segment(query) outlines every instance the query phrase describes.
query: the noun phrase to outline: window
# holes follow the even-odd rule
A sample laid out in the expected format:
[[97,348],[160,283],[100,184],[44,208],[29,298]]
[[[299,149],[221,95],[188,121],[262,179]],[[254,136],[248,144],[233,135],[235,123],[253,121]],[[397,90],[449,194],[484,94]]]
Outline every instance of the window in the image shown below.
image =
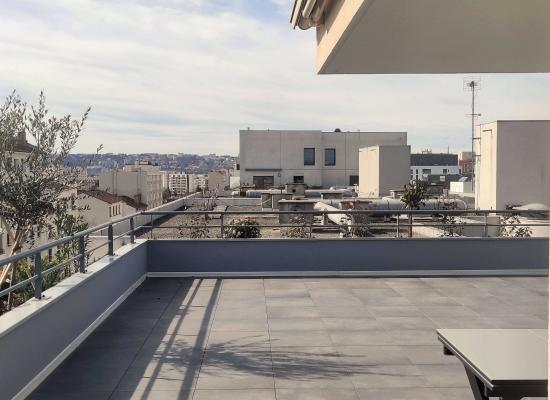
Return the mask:
[[293,183],[299,183],[303,184],[304,182],[304,176],[294,176],[293,179]]
[[431,169],[422,169],[422,174],[431,174]]
[[443,174],[448,174],[448,169],[443,169],[443,173],[442,171]]
[[359,176],[357,175],[350,175],[349,180],[350,187],[351,186],[360,184],[359,183]]
[[325,166],[335,166],[336,164],[336,152],[334,148],[328,148],[326,149],[325,150]]
[[304,165],[306,166],[311,165],[311,166],[315,165],[315,149],[313,148],[304,148]]
[[253,185],[254,185],[256,189],[265,189],[270,188],[274,186],[274,177],[272,176],[253,176]]

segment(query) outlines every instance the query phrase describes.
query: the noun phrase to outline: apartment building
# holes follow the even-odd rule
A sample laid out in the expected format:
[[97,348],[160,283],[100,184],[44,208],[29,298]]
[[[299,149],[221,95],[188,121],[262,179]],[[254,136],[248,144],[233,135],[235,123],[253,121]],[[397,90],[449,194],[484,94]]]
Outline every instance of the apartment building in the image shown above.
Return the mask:
[[296,131],[268,130],[240,130],[239,156],[240,180],[241,185],[254,185],[257,189],[284,185],[288,183],[304,183],[312,187],[324,187],[354,185],[359,183],[359,149],[364,147],[380,145],[407,145],[407,132],[342,132],[338,130],[331,132],[325,132],[318,130]]
[[457,154],[423,152],[425,153],[415,153],[411,154],[410,167],[410,178],[416,180],[428,180],[429,175],[461,175],[461,169],[459,166]]
[[172,194],[179,197],[184,196],[189,192],[190,175],[180,172],[175,172],[168,175],[168,186],[171,193]]
[[550,206],[550,120],[520,120],[512,121],[500,120],[494,122],[478,125],[476,131],[476,171],[474,183],[475,187],[476,207],[483,209],[505,209],[506,207],[540,203]]
[[136,162],[135,164],[127,165],[121,170],[114,170],[101,173],[99,177],[99,189],[118,196],[127,196],[134,200],[135,202],[145,204],[148,210],[162,205],[162,174],[159,167],[149,162]]

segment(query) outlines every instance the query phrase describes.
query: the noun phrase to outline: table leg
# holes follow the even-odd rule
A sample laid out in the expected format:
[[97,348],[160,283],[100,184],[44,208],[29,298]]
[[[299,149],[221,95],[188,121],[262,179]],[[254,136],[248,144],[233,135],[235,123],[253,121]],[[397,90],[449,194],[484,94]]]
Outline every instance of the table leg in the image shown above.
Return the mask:
[[466,372],[475,400],[489,400],[489,397],[485,395],[485,387],[483,383],[466,367],[465,368]]

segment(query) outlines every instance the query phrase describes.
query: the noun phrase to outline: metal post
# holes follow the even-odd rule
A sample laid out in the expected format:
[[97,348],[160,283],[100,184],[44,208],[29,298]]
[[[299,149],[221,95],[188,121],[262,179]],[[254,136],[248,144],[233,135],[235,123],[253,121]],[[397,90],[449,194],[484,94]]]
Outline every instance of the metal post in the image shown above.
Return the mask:
[[484,215],[484,237],[488,237],[488,215],[486,212]]
[[130,221],[130,243],[133,244],[135,243],[135,230],[134,219],[135,218],[131,217],[129,223]]
[[153,215],[150,215],[150,223],[149,228],[150,226],[149,238],[152,239],[153,237]]
[[42,297],[43,282],[41,256],[39,252],[34,255],[34,275],[36,276],[35,285],[35,298],[37,299],[41,299]]
[[86,264],[85,243],[85,238],[86,237],[83,236],[79,237],[79,244],[78,242],[80,258],[79,261],[79,272],[84,273],[86,272]]
[[397,214],[397,218],[396,222],[397,228],[396,237],[399,238],[400,236],[400,214]]
[[113,227],[111,223],[108,227],[108,254],[109,256],[113,256],[114,254],[114,248],[113,231]]
[[221,235],[222,240],[224,237],[224,213],[223,211],[220,215],[220,219]]

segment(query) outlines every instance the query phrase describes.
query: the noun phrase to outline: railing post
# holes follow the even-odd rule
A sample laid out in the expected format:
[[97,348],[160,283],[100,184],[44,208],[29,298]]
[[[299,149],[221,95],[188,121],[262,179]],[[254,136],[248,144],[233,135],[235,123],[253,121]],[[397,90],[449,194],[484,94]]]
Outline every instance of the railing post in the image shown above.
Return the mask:
[[397,214],[396,225],[397,225],[396,228],[397,229],[396,233],[396,237],[399,238],[400,236],[400,215],[399,213]]
[[36,276],[35,285],[35,298],[37,299],[41,299],[42,297],[43,282],[42,271],[42,265],[40,252],[39,252],[34,255],[34,275]]
[[486,212],[484,215],[484,237],[488,237],[488,215]]
[[84,273],[86,272],[86,264],[85,243],[85,237],[80,235],[78,244],[79,248],[79,253],[80,257],[79,262],[79,272]]
[[133,244],[135,243],[135,230],[134,219],[135,218],[131,217],[129,222],[130,224],[130,243]]
[[153,237],[153,216],[151,213],[150,218],[150,223],[149,227],[150,225],[149,238],[152,239]]
[[224,212],[221,212],[220,217],[220,221],[221,235],[222,240],[224,237]]
[[113,226],[111,223],[108,227],[108,254],[109,256],[113,256],[114,254],[114,249],[113,230]]

